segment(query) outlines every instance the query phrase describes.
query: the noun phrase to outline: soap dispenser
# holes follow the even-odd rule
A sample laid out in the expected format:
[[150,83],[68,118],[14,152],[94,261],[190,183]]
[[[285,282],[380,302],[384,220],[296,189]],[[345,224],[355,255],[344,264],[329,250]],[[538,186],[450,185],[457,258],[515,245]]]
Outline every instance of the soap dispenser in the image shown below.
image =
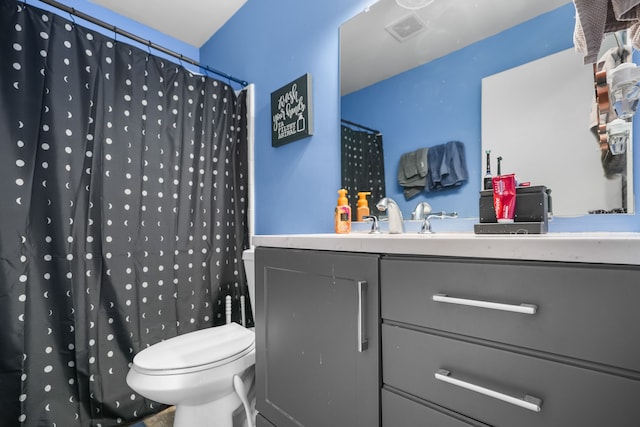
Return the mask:
[[363,217],[370,215],[370,210],[368,205],[368,201],[366,196],[371,194],[371,192],[358,192],[357,211],[357,218],[356,216],[357,221],[363,221]]
[[336,208],[335,209],[335,232],[339,234],[345,234],[350,233],[351,229],[351,208],[349,205],[347,197],[346,198],[347,190],[345,189],[341,189],[337,191],[340,196],[339,196]]

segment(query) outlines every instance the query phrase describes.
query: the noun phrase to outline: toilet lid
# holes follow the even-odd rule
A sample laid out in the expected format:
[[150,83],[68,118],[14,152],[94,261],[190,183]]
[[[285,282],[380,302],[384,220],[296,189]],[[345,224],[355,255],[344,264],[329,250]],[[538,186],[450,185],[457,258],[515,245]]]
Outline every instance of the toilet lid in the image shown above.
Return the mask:
[[244,351],[253,345],[255,341],[255,333],[235,323],[231,323],[221,326],[208,328],[180,335],[158,343],[143,350],[134,357],[133,364],[146,370],[174,370],[195,367],[221,361],[234,356]]

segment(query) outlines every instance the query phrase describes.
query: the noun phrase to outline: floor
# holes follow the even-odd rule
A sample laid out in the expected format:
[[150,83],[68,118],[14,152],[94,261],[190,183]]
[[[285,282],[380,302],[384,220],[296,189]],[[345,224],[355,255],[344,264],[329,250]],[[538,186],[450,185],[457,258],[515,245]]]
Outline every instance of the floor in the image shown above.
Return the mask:
[[175,407],[170,407],[162,411],[141,421],[131,424],[126,425],[125,427],[172,427],[174,419]]

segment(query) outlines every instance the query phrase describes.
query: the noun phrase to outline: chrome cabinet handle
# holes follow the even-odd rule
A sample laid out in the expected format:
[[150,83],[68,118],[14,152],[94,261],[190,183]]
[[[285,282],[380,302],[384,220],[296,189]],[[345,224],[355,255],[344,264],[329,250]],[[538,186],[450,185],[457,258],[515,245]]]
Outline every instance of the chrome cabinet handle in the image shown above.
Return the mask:
[[541,412],[542,400],[528,395],[526,395],[523,399],[495,391],[472,383],[467,382],[451,377],[451,373],[444,369],[440,369],[435,374],[435,378],[441,381],[469,390],[512,404],[535,412]]
[[438,302],[469,306],[513,312],[532,315],[536,313],[537,309],[537,306],[533,304],[524,304],[517,305],[498,303],[487,301],[475,300],[451,297],[445,294],[436,294],[432,296],[432,300]]
[[367,281],[357,281],[357,298],[358,302],[357,315],[357,346],[358,352],[364,352],[368,347],[368,343],[366,323],[366,312],[367,290]]

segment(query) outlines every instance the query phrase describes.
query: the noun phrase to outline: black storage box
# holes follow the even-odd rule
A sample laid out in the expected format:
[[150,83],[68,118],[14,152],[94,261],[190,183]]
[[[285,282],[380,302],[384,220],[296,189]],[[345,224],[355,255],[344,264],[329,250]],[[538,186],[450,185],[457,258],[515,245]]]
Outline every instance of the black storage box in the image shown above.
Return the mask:
[[[542,222],[547,223],[548,215],[551,211],[551,201],[550,190],[543,186],[532,186],[528,187],[516,187],[516,200],[514,218],[514,222]],[[479,212],[479,223],[497,223],[493,201],[493,190],[484,190],[480,191]]]
[[474,224],[474,234],[480,234],[544,234],[548,232],[548,221],[540,221],[538,222],[525,222],[503,223],[486,223]]

